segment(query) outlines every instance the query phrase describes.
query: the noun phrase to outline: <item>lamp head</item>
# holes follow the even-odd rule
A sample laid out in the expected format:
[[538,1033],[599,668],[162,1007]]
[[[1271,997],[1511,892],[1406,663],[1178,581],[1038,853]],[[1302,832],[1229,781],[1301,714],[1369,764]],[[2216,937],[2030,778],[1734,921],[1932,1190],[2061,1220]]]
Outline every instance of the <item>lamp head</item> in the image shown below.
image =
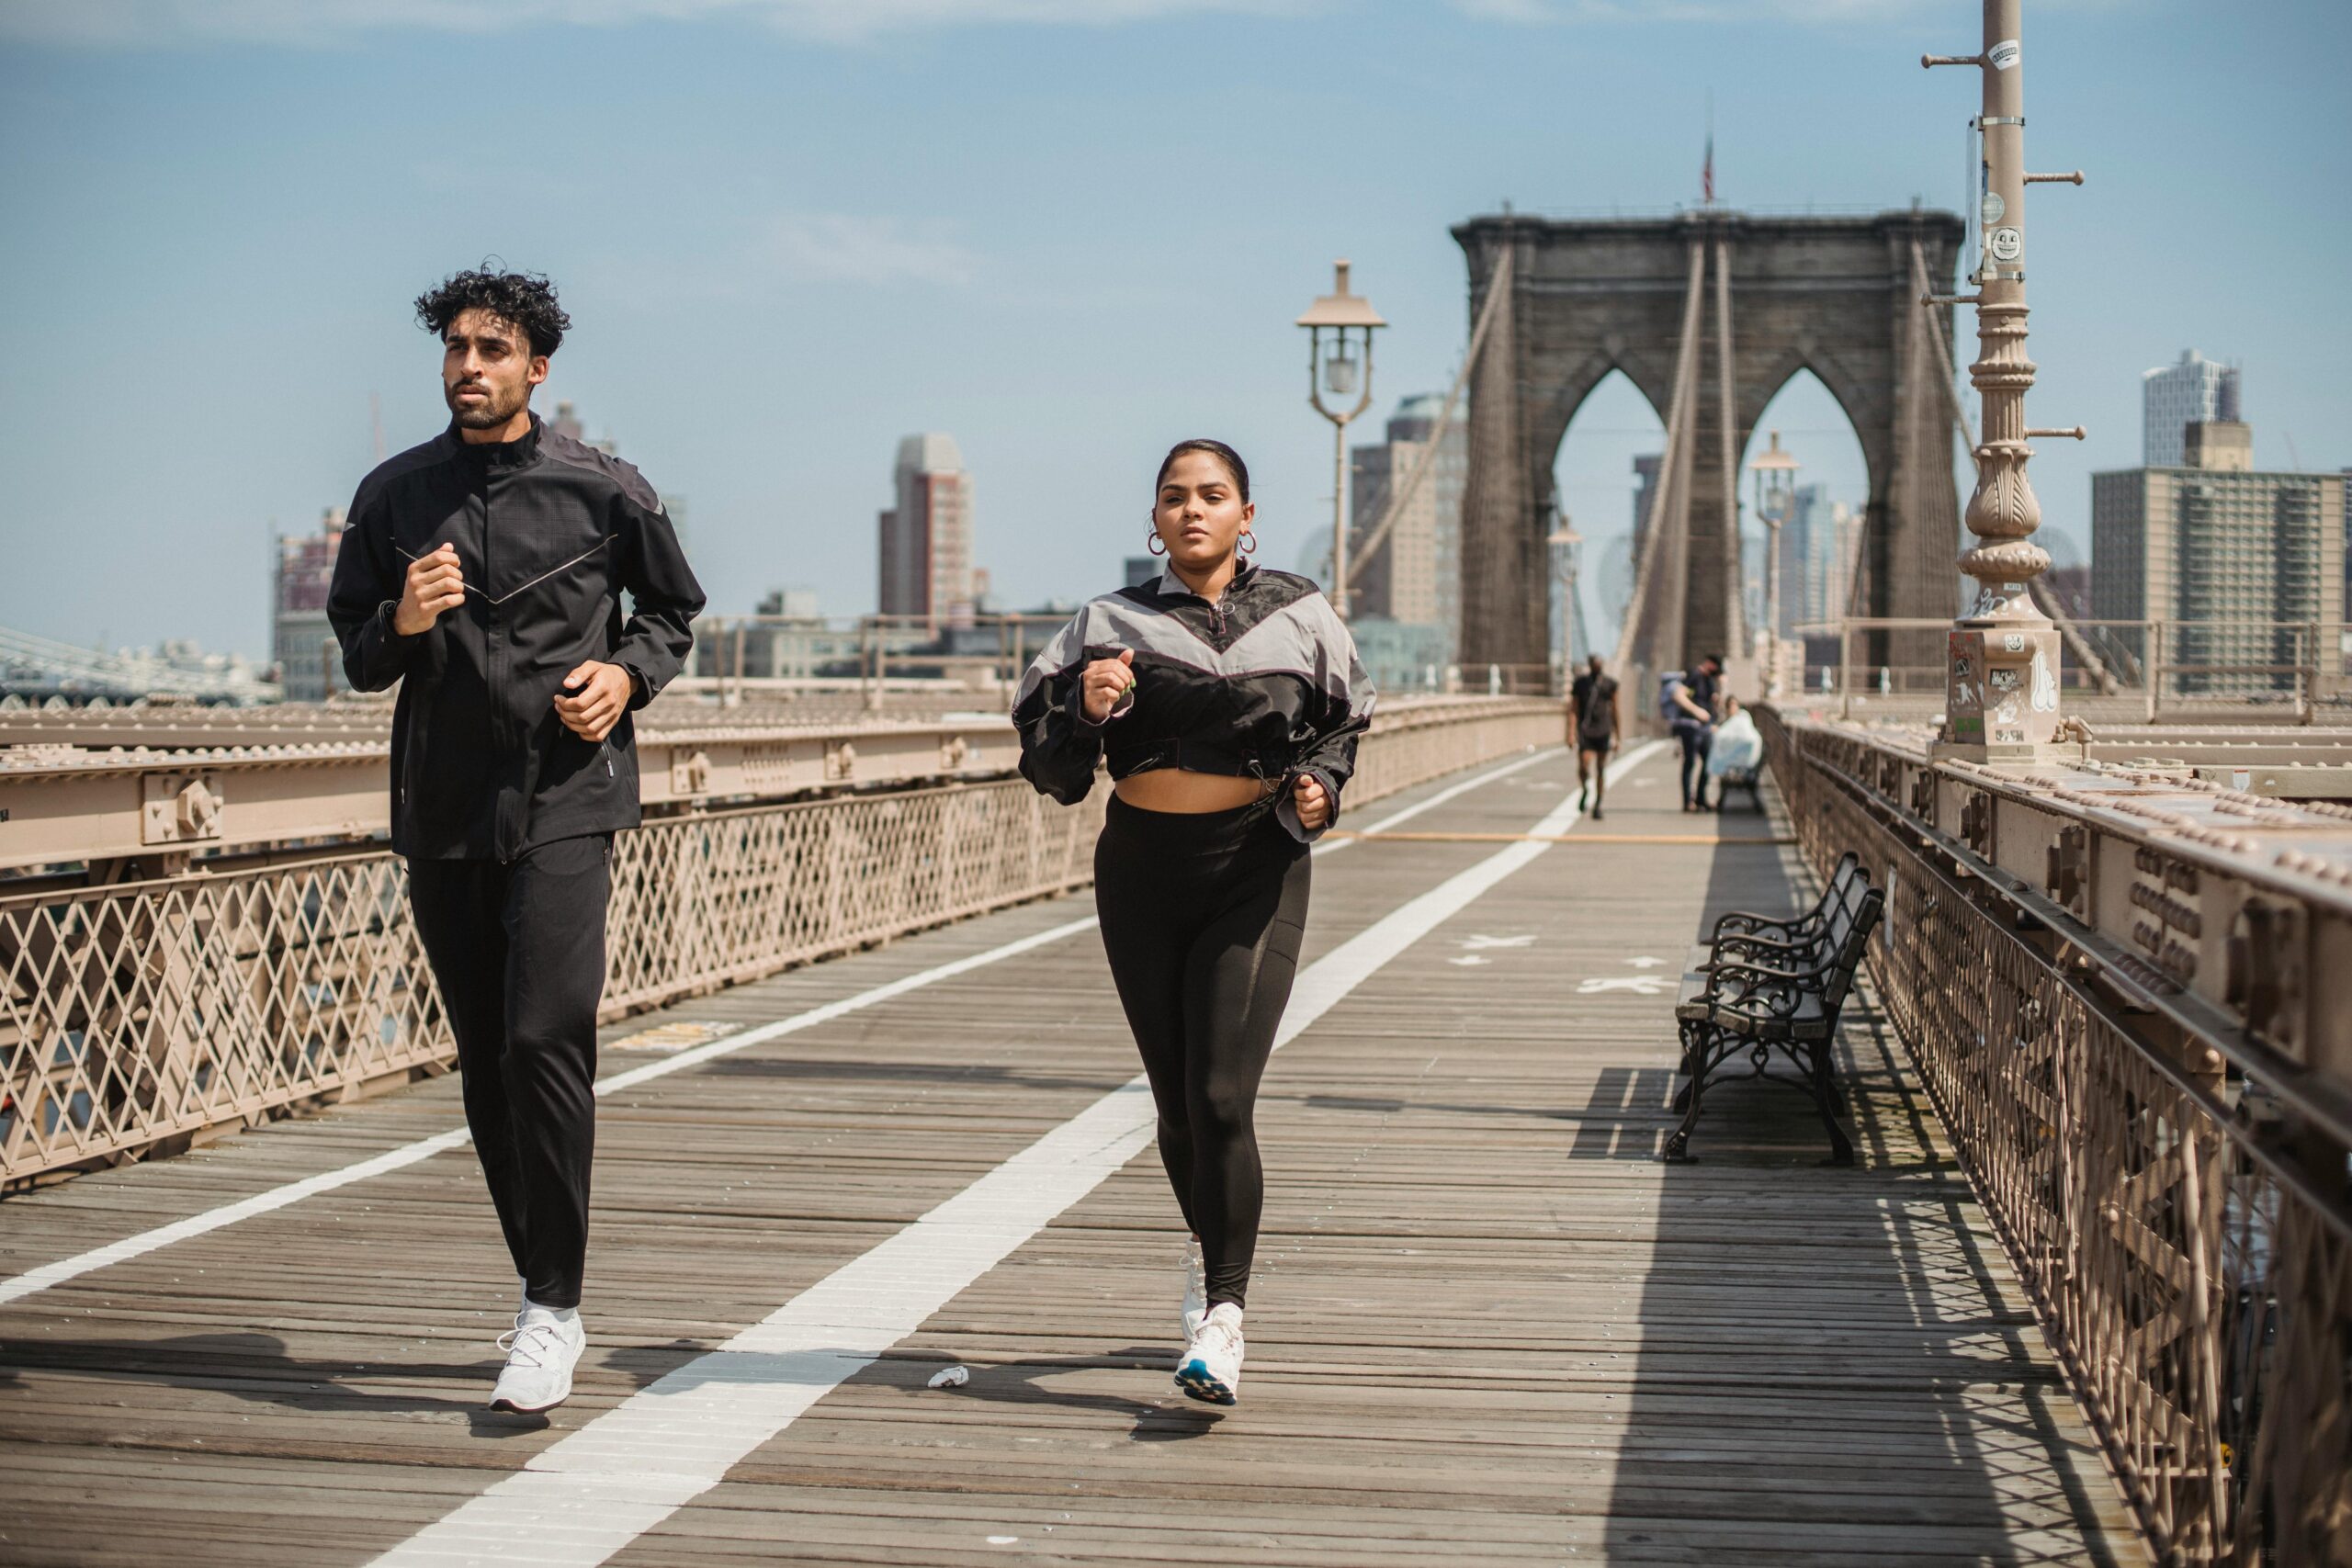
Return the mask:
[[1361,328],[1368,331],[1387,325],[1363,297],[1353,295],[1349,288],[1351,263],[1342,258],[1335,262],[1335,284],[1333,293],[1317,298],[1306,311],[1298,318],[1295,324],[1307,328]]

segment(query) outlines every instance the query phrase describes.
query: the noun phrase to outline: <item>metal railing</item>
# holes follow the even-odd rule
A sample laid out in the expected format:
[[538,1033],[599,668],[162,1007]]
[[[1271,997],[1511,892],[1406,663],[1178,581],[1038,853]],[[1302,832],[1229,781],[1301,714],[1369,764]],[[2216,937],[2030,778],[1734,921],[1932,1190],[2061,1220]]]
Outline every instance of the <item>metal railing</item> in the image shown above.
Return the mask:
[[[694,663],[667,690],[713,700],[727,707],[786,695],[805,702],[823,693],[854,699],[858,712],[894,714],[958,697],[967,705],[1006,706],[1030,662],[1069,619],[1067,614],[985,614],[954,620],[877,615],[831,620],[763,615],[700,617]],[[1502,695],[1558,694],[1560,681],[1556,666],[1434,662],[1426,675],[1419,667],[1391,693]]]
[[[50,887],[0,898],[0,1185],[172,1151],[231,1129],[447,1070],[454,1046],[410,919],[401,863],[379,845],[235,870],[234,863],[158,880],[106,886]],[[984,780],[657,816],[616,841],[603,1015],[607,1020],[1087,882],[1106,789],[1074,809],[1054,806],[1016,775]],[[1418,705],[1381,718],[1361,746],[1355,805],[1501,754],[1558,740],[1560,715],[1555,703],[1456,701]]]
[[[2070,652],[2061,660],[2061,689],[2102,700],[2101,716],[2160,719],[2270,705],[2281,717],[2305,723],[2352,704],[2352,625],[2341,622],[2192,622],[2075,618],[2066,626],[2099,657],[2099,669],[2090,670]],[[1940,707],[1948,678],[1939,652],[1952,623],[1939,620],[1860,617],[1798,628],[1821,642],[1835,634],[1835,657],[1806,660],[1803,691],[1785,691],[1782,698],[1835,703],[1841,717],[1866,713],[1887,698],[1915,709],[1922,697]]]
[[2267,1081],[2211,1037],[2115,1007],[2036,941],[2064,919],[1903,807],[1886,759],[1766,711],[1762,716],[1770,760],[1809,859],[1822,870],[1852,848],[1887,891],[1887,916],[1872,954],[1878,994],[1919,1071],[2158,1558],[2165,1562],[2312,1565],[2352,1562],[2352,1215],[2342,1125],[2287,1080]]

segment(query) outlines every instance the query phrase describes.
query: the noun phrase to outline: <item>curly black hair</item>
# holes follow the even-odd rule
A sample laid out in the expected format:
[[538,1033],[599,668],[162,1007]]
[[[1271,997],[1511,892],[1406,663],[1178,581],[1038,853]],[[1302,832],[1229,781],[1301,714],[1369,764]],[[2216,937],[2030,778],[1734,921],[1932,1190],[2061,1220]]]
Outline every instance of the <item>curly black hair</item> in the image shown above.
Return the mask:
[[487,262],[482,267],[459,272],[415,299],[418,324],[440,338],[453,321],[467,309],[481,309],[522,329],[529,338],[533,355],[552,355],[571,322],[560,304],[553,286],[544,275],[492,270]]

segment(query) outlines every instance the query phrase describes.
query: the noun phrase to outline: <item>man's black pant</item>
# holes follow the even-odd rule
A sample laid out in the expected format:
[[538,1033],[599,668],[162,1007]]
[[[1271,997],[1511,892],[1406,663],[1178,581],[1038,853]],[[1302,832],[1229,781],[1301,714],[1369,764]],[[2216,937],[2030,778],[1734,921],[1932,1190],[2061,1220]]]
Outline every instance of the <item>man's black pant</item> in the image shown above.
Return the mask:
[[594,834],[527,849],[516,861],[411,859],[410,897],[418,931],[450,1017],[458,1052],[467,1119],[510,1252],[531,1303],[559,1309],[579,1304],[584,1267],[593,1150],[596,1016],[605,977],[605,937],[612,839]]
[[1680,777],[1683,800],[1686,806],[1706,807],[1707,765],[1713,733],[1712,728],[1692,724],[1678,724],[1673,728],[1680,745],[1681,763]]

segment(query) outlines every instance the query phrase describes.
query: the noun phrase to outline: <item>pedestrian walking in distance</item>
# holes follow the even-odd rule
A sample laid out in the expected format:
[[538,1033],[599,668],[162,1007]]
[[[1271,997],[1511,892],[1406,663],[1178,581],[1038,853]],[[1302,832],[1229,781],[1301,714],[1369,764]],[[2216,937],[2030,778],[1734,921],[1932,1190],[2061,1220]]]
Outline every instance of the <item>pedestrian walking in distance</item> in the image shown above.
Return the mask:
[[1082,800],[1105,760],[1114,790],[1095,854],[1096,898],[1109,965],[1155,1097],[1159,1152],[1188,1229],[1176,1385],[1196,1400],[1236,1403],[1244,1349],[1242,1316],[1264,1198],[1253,1108],[1294,977],[1310,894],[1309,844],[1336,820],[1374,696],[1346,627],[1311,580],[1251,565],[1254,511],[1244,461],[1226,444],[1194,439],[1173,447],[1158,472],[1148,547],[1169,562],[1157,579],[1093,599],[1055,637],[1025,673],[1013,705],[1024,776],[1064,805]]
[[416,300],[417,320],[443,342],[442,389],[452,420],[445,433],[381,464],[361,482],[348,513],[327,606],[352,687],[369,692],[400,684],[391,739],[392,848],[406,860],[414,920],[456,1036],[468,1124],[522,1290],[492,1407],[530,1413],[565,1400],[585,1337],[579,1316],[588,1231],[597,1019],[614,834],[641,820],[631,716],[681,670],[704,599],[658,496],[633,467],[547,428],[528,405],[571,322],[544,277],[481,270],[460,273]]
[[1576,677],[1570,692],[1570,742],[1577,751],[1579,785],[1578,810],[1589,809],[1593,820],[1603,820],[1607,760],[1622,729],[1618,682],[1606,674],[1600,655],[1589,655],[1588,670]]

